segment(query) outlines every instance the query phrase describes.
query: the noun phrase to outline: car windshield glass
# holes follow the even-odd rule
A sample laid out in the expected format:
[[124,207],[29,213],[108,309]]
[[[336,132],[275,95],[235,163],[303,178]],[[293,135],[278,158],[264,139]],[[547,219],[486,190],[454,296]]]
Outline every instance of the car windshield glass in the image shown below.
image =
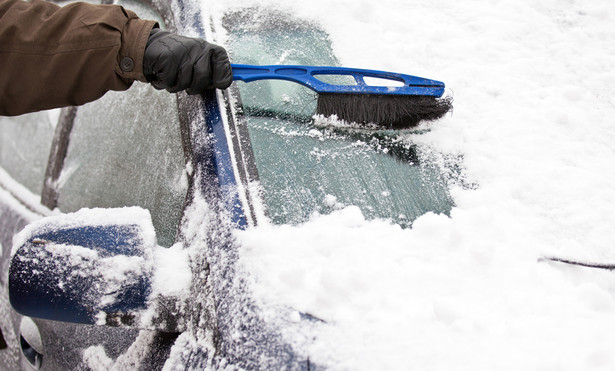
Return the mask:
[[[314,91],[295,83],[268,80],[248,83],[237,82],[241,107],[248,130],[268,216],[276,224],[299,223],[307,220],[314,212],[325,213],[349,205],[359,206],[366,218],[385,218],[393,220],[403,226],[409,226],[415,218],[429,211],[448,214],[452,205],[445,177],[434,163],[424,159],[424,150],[406,139],[407,133],[396,131],[382,131],[316,126],[311,118],[317,105]],[[340,65],[332,51],[331,42],[327,34],[311,23],[295,19],[288,14],[252,8],[227,14],[222,21],[228,37],[227,44],[233,62],[245,64]],[[333,81],[339,83],[349,83],[345,81]]]

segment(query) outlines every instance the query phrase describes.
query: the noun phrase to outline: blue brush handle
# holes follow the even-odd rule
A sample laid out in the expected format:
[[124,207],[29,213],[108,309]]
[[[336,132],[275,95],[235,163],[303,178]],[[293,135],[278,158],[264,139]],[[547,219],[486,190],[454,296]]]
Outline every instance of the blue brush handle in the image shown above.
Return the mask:
[[[254,65],[232,64],[233,79],[247,82],[270,79],[283,80],[299,83],[319,93],[355,93],[389,95],[419,95],[439,97],[443,95],[445,86],[442,82],[409,75],[382,71],[337,67],[323,67],[292,65],[270,65],[260,66]],[[316,78],[317,75],[344,75],[351,76],[356,80],[356,85],[340,85],[327,83]],[[395,81],[403,83],[405,85],[392,87],[368,85],[365,81],[364,77],[370,77]]]

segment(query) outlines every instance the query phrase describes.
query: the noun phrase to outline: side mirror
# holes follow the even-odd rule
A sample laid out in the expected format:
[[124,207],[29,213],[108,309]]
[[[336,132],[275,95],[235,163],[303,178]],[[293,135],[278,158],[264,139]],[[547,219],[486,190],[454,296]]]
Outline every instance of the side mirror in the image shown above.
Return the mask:
[[164,249],[157,246],[155,233],[149,212],[139,208],[117,209],[84,209],[76,213],[45,218],[28,226],[14,238],[13,255],[9,271],[9,297],[14,310],[25,316],[74,323],[161,329],[165,331],[178,331],[177,319],[168,317],[164,307],[177,307],[178,303],[171,303],[171,298],[161,296],[152,289],[155,271],[154,258],[154,249]]

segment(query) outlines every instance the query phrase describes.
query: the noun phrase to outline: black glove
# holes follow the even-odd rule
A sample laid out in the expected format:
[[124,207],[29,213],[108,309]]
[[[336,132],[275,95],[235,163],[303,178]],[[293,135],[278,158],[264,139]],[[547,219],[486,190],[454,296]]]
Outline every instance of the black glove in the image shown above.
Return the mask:
[[189,38],[158,29],[153,29],[147,42],[143,59],[143,70],[146,78],[156,89],[165,89],[173,93],[187,89],[187,94],[200,94],[207,90],[216,88],[225,89],[232,83],[232,72],[229,59],[226,51],[223,47],[209,43],[204,40],[195,38]]

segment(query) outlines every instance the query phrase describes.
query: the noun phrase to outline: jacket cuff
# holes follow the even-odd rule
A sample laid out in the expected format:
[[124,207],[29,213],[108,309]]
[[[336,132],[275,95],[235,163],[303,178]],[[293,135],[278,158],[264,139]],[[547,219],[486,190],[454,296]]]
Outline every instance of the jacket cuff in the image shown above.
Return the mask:
[[118,75],[124,78],[132,80],[138,80],[143,82],[147,82],[143,72],[143,57],[147,41],[151,30],[158,25],[156,21],[139,19],[133,12],[127,11],[129,18],[123,29],[121,39],[122,44],[119,52],[117,64],[115,70]]

